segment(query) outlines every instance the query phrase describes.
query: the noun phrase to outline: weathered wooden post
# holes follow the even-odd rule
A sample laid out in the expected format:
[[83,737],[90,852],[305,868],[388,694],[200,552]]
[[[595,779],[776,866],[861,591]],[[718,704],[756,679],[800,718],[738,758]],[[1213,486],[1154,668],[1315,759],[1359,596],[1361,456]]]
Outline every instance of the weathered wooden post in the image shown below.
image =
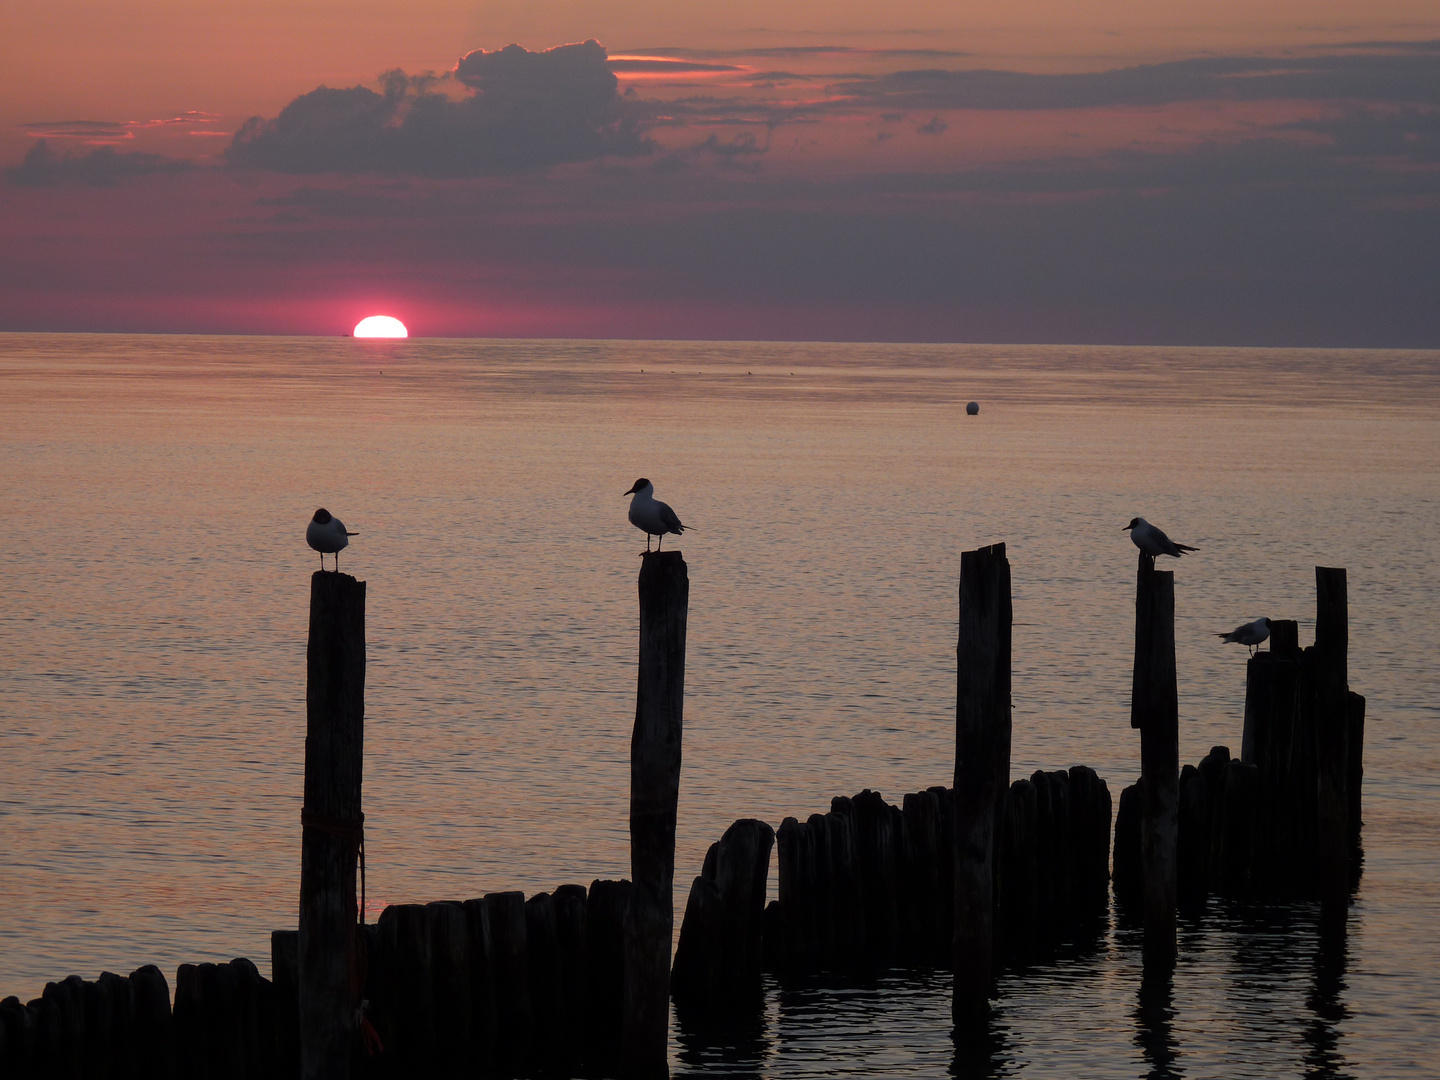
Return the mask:
[[298,993],[302,1080],[348,1080],[361,990],[356,888],[357,866],[363,844],[363,816],[361,810],[365,659],[365,583],[345,574],[319,571],[313,574],[307,659],[307,719],[300,889]]
[[667,1047],[670,960],[673,929],[673,878],[677,805],[682,752],[684,673],[688,594],[688,569],[679,551],[645,553],[639,576],[639,654],[636,715],[632,736],[630,821],[632,849],[632,889],[625,922],[625,977],[622,1052],[628,1076],[668,1076]]
[[1178,814],[1178,698],[1174,629],[1174,572],[1155,570],[1153,557],[1140,553],[1137,584],[1135,653],[1133,674],[1131,725],[1141,731],[1142,796],[1141,837],[1144,925],[1143,959],[1148,967],[1165,968],[1173,966],[1176,955],[1176,929]]
[[1003,543],[962,553],[959,610],[958,664],[954,793],[954,905],[952,1018],[958,1025],[986,1015],[994,978],[994,908],[993,893],[996,820],[1009,780],[1011,733],[1011,643],[1012,619],[1010,568]]
[[1350,847],[1348,783],[1349,704],[1348,697],[1348,609],[1346,569],[1316,566],[1317,605],[1315,659],[1313,683],[1315,698],[1314,724],[1317,771],[1317,813],[1322,930],[1331,935],[1344,935],[1349,901],[1349,857]]

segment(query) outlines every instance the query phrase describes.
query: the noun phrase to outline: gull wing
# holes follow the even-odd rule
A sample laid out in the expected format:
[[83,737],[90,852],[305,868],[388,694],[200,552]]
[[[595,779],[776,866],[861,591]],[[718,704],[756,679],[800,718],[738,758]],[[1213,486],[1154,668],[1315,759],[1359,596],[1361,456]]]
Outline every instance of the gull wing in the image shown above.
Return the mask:
[[683,533],[684,527],[677,515],[667,503],[657,502],[660,520],[669,532],[677,534]]

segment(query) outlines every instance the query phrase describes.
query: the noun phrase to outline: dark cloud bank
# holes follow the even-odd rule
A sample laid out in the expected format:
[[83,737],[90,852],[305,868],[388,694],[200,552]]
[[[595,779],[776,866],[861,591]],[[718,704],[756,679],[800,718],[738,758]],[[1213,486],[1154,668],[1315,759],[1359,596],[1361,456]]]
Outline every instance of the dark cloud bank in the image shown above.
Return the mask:
[[193,167],[190,162],[159,154],[140,152],[121,153],[110,147],[101,147],[87,153],[56,153],[47,139],[40,139],[33,146],[21,163],[5,171],[7,182],[20,187],[49,187],[68,182],[96,186],[113,186],[124,178],[186,172]]
[[226,157],[232,165],[290,173],[369,172],[435,177],[457,177],[512,173],[609,156],[630,157],[650,151],[634,109],[621,98],[603,46],[593,40],[535,53],[513,44],[495,52],[475,51],[462,58],[452,77],[469,90],[458,99],[436,90],[435,80],[391,71],[383,80],[383,93],[360,87],[345,89],[319,88],[294,100],[273,121],[254,117],[238,131]]

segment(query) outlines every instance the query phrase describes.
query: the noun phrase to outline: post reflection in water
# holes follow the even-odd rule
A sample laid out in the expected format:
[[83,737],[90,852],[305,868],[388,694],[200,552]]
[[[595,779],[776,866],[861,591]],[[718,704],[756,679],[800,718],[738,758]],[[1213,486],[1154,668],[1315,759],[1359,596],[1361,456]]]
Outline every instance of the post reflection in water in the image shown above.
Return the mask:
[[[1315,1016],[1305,1029],[1305,1037],[1308,1047],[1305,1057],[1305,1075],[1316,1080],[1349,1080],[1352,1076],[1344,1055],[1339,1048],[1340,1035],[1339,1025],[1351,1015],[1342,997],[1347,986],[1345,978],[1348,958],[1348,945],[1344,938],[1329,943],[1322,937],[1315,954],[1313,977],[1306,1003]],[[1352,924],[1356,921],[1352,912],[1350,919]]]
[[982,1022],[952,1029],[954,1052],[949,1071],[951,1076],[965,1080],[989,1080],[1011,1075],[1009,1068],[1011,1058],[1008,1037],[1008,1029],[1003,1017],[1003,1007],[993,1007]]
[[676,1059],[688,1071],[702,1072],[708,1076],[722,1076],[736,1080],[760,1080],[765,1075],[762,1068],[770,1053],[771,1047],[768,986],[754,994],[740,994],[725,1003],[726,1007],[717,1011],[676,1006],[674,1020]]
[[1141,1049],[1147,1067],[1146,1080],[1169,1080],[1185,1075],[1175,1066],[1178,1053],[1172,1025],[1175,1016],[1173,974],[1168,970],[1143,974],[1134,1016],[1136,1027],[1135,1041]]

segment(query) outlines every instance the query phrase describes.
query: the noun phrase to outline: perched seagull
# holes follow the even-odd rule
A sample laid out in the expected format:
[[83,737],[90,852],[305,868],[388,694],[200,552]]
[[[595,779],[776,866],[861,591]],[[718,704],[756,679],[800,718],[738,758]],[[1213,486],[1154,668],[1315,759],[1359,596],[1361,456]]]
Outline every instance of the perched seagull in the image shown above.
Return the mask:
[[624,495],[633,495],[628,512],[628,521],[647,535],[647,554],[650,549],[650,539],[652,535],[660,538],[656,550],[663,544],[663,535],[669,533],[682,534],[685,527],[669,505],[653,498],[654,487],[648,479],[640,478]]
[[1163,531],[1147,522],[1144,518],[1136,517],[1126,526],[1122,527],[1122,531],[1130,530],[1132,541],[1140,551],[1153,558],[1162,554],[1180,558],[1183,553],[1197,551],[1197,548],[1171,541]]
[[1229,633],[1217,633],[1224,643],[1239,643],[1250,648],[1251,655],[1253,655],[1257,647],[1269,638],[1271,631],[1271,623],[1268,618],[1262,617],[1250,623],[1242,624]]
[[307,528],[306,539],[309,546],[321,554],[321,568],[324,569],[323,554],[330,553],[336,556],[336,570],[338,573],[338,552],[348,545],[348,537],[359,534],[352,532],[348,532],[342,522],[329,513],[326,509],[320,508],[315,513]]

